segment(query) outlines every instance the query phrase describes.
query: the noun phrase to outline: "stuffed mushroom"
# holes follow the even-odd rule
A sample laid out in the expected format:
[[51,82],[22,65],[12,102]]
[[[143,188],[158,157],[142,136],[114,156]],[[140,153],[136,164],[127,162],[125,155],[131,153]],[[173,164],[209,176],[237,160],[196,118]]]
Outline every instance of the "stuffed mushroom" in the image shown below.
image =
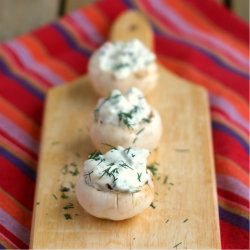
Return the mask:
[[118,90],[113,90],[108,97],[99,99],[97,106],[91,114],[90,123],[90,137],[96,148],[104,153],[107,149],[106,143],[113,146],[133,147],[137,147],[149,149],[151,151],[157,148],[162,132],[162,125],[159,113],[153,108],[149,106],[141,91],[136,88],[130,88],[124,95]]
[[76,196],[81,206],[89,213],[94,216],[101,218],[113,220],[123,220],[134,216],[142,212],[149,207],[154,197],[154,187],[150,171],[146,168],[149,151],[145,149],[135,148],[125,148],[118,146],[117,148],[113,148],[105,154],[98,151],[92,153],[84,164],[84,170],[77,183],[76,188]]
[[91,82],[96,92],[101,96],[106,96],[114,89],[118,89],[123,93],[133,86],[139,88],[145,95],[149,92],[156,86],[158,78],[158,69],[155,60],[156,59],[155,54],[151,52],[137,39],[134,39],[128,42],[107,42],[93,54],[90,60],[88,69]]

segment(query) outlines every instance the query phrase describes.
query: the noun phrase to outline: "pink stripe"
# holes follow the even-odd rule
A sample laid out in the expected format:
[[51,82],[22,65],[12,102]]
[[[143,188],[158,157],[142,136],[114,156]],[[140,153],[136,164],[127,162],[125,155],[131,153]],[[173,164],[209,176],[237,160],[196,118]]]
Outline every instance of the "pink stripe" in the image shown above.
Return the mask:
[[225,190],[229,191],[237,195],[242,197],[247,200],[249,200],[249,191],[248,187],[236,179],[232,177],[228,176],[224,174],[216,174],[217,186],[218,187]]
[[177,29],[181,32],[185,34],[187,34],[192,37],[195,37],[203,42],[207,43],[211,46],[217,47],[220,51],[226,53],[227,55],[235,60],[246,68],[248,68],[249,64],[248,58],[247,58],[230,46],[216,38],[215,37],[198,30],[190,24],[189,25],[188,20],[185,20],[174,11],[171,7],[171,6],[164,2],[164,4],[159,0],[151,1],[147,0],[147,2],[151,7],[153,9],[164,19],[171,23]]
[[104,39],[98,31],[88,19],[84,14],[79,11],[75,11],[77,12],[73,12],[70,16],[73,21],[74,19],[74,21],[80,29],[86,33],[92,41],[98,44],[99,44],[103,43],[105,39]]
[[248,121],[243,118],[238,112],[233,105],[232,105],[226,100],[221,97],[211,93],[209,95],[210,106],[218,108],[224,111],[234,122],[239,124],[243,127],[248,130],[249,126]]
[[30,234],[29,230],[14,219],[7,213],[1,208],[0,209],[0,222],[3,227],[4,225],[4,227],[27,245],[29,245],[30,238]]
[[27,133],[21,129],[12,122],[5,117],[1,114],[0,115],[0,129],[1,129],[11,137],[15,139],[18,142],[36,154],[38,154],[39,148],[39,143],[34,139]]
[[12,150],[13,149],[18,152],[18,154],[24,157],[30,161],[31,161],[31,162],[35,167],[37,164],[37,160],[34,158],[31,157],[33,156],[29,154],[23,150],[19,147],[17,146],[12,142],[7,139],[1,135],[0,136],[0,141],[4,143],[4,144],[9,146]]
[[8,243],[9,244],[13,245],[14,246],[18,249],[20,248],[9,239],[7,238],[0,232],[1,237],[5,239]]
[[19,60],[22,61],[23,65],[29,69],[36,73],[41,77],[42,77],[54,85],[59,85],[65,82],[65,80],[56,74],[44,65],[40,63],[35,60],[30,52],[21,44],[17,41],[11,41],[7,42],[6,45],[7,46],[15,52],[16,56],[18,56]]

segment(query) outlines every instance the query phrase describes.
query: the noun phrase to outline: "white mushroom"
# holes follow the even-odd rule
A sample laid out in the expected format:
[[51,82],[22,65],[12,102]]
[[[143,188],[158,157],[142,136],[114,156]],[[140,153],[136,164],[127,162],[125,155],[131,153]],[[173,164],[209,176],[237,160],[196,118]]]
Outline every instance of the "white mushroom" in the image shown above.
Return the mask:
[[104,99],[105,98],[100,99],[96,108],[91,115],[90,124],[90,136],[96,148],[104,152],[109,148],[105,144],[116,146],[120,145],[124,147],[137,147],[149,149],[151,151],[157,148],[162,132],[162,125],[160,115],[156,110],[149,106],[141,91],[136,88],[130,88],[123,96],[119,90],[113,90],[110,94],[108,98]]
[[149,151],[145,149],[135,148],[128,148],[118,147],[113,149],[112,149],[104,155],[97,152],[90,155],[88,160],[84,164],[84,170],[77,183],[76,188],[76,192],[77,198],[80,204],[87,212],[96,217],[114,220],[123,220],[134,216],[142,212],[149,207],[154,197],[154,187],[150,171],[146,167]]
[[155,62],[155,55],[151,52],[137,39],[134,39],[128,42],[107,42],[93,54],[90,60],[88,68],[90,78],[94,89],[101,96],[106,96],[114,89],[119,89],[123,93],[124,93],[133,86],[139,88],[145,95],[149,92],[156,86],[158,78],[158,70],[157,65]]

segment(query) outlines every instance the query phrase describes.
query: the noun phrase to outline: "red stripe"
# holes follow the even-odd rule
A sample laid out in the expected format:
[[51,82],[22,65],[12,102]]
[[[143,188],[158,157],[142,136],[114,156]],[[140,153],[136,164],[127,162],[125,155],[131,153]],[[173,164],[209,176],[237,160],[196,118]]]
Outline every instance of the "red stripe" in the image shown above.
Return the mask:
[[0,157],[1,167],[1,171],[0,178],[1,188],[4,190],[30,211],[32,211],[33,206],[34,192],[35,184],[31,179],[26,176],[14,165],[9,161],[3,157],[1,155]]
[[184,0],[191,4],[194,8],[198,9],[202,14],[217,26],[218,26],[244,42],[248,45],[249,45],[249,26],[238,18],[231,12],[222,5],[216,4],[215,1],[209,0],[202,1],[192,0]]
[[33,71],[24,66],[23,62],[22,62],[12,50],[4,44],[1,47],[1,48],[9,57],[11,59],[12,65],[23,73],[32,78],[33,80],[38,81],[41,86],[45,86],[46,89],[51,86],[52,86],[52,84],[42,77]]
[[235,202],[244,206],[248,208],[249,208],[249,201],[248,201],[242,197],[235,194],[229,191],[223,190],[225,189],[217,188],[218,195],[223,197],[231,201]]
[[12,242],[18,247],[22,249],[28,249],[28,245],[27,245],[13,234],[0,224],[0,230],[8,239],[9,240]]
[[104,15],[108,17],[108,18],[111,22],[115,20],[118,16],[120,14],[124,11],[127,10],[127,6],[121,1],[106,0],[104,1],[100,1],[96,3],[96,6],[102,11]]
[[67,42],[64,38],[54,27],[50,26],[46,26],[32,32],[32,36],[33,35],[42,43],[44,47],[50,55],[64,62],[68,65],[79,74],[81,74],[85,72],[84,70],[88,60],[86,57],[75,51],[69,46]]
[[[145,8],[147,13],[154,17],[155,20],[163,26],[166,31],[170,30],[169,31],[168,33],[172,33],[177,36],[184,40],[190,41],[192,43],[197,43],[198,47],[200,43],[201,44],[205,47],[209,49],[207,50],[213,51],[213,54],[220,54],[227,58],[227,60],[228,60],[234,63],[234,65],[239,66],[239,65],[236,59],[231,55],[226,52],[221,51],[221,49],[207,41],[199,38],[195,38],[191,35],[180,30],[179,29],[176,25],[172,23],[170,19],[165,18],[148,3],[148,1],[140,1],[140,6]],[[241,66],[245,69],[248,68],[245,66]],[[175,10],[178,12],[178,9]],[[229,46],[233,46],[232,44]],[[207,31],[204,32],[207,33]]]
[[224,68],[219,65],[214,63],[210,58],[204,55],[196,49],[182,43],[169,39],[167,39],[160,35],[156,34],[155,36],[156,52],[165,56],[176,58],[179,60],[186,61],[190,65],[191,65],[198,70],[212,77],[238,93],[247,100],[249,98],[247,89],[248,87],[248,81],[240,76]]
[[29,149],[23,145],[18,142],[17,140],[6,133],[2,130],[0,128],[0,135],[1,135],[14,144],[19,148],[26,152],[30,156],[35,160],[37,161],[38,160],[38,156],[37,154],[33,152]]
[[225,156],[230,159],[237,164],[242,167],[245,171],[249,172],[249,160],[247,152],[243,149],[241,144],[237,142],[234,138],[227,134],[221,131],[215,130],[213,130],[214,153],[220,155]]
[[7,100],[28,116],[28,117],[32,119],[40,125],[41,124],[43,107],[43,102],[38,99],[23,87],[21,86],[15,81],[8,77],[6,77],[0,70],[0,80],[1,78],[0,90],[1,96]]
[[220,220],[221,238],[222,245],[222,249],[249,249],[249,233],[246,231],[238,227],[232,225],[224,221]]

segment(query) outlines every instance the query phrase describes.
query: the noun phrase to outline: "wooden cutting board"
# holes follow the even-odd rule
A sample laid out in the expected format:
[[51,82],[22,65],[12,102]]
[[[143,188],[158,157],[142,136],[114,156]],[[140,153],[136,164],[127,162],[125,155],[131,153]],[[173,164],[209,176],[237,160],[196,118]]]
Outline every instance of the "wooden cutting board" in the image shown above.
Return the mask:
[[[91,86],[87,76],[81,78],[70,84],[54,88],[48,93],[45,111],[34,208],[30,248],[96,248],[159,248],[198,249],[212,248],[217,249],[221,247],[220,238],[214,164],[212,145],[208,100],[206,91],[160,67],[160,77],[158,86],[148,97],[148,102],[158,110],[162,118],[164,131],[157,153],[158,169],[155,179],[156,194],[154,204],[155,208],[150,207],[143,213],[131,219],[118,222],[99,219],[91,216],[84,211],[77,202],[74,190],[74,186],[81,171],[83,163],[94,149],[88,133],[88,122],[90,113],[94,108],[98,99]],[[152,32],[142,17],[132,12],[127,12],[117,20],[111,32],[111,39],[115,40],[139,37],[147,46],[152,47]],[[70,189],[64,192],[65,197],[61,199],[61,185]]]

